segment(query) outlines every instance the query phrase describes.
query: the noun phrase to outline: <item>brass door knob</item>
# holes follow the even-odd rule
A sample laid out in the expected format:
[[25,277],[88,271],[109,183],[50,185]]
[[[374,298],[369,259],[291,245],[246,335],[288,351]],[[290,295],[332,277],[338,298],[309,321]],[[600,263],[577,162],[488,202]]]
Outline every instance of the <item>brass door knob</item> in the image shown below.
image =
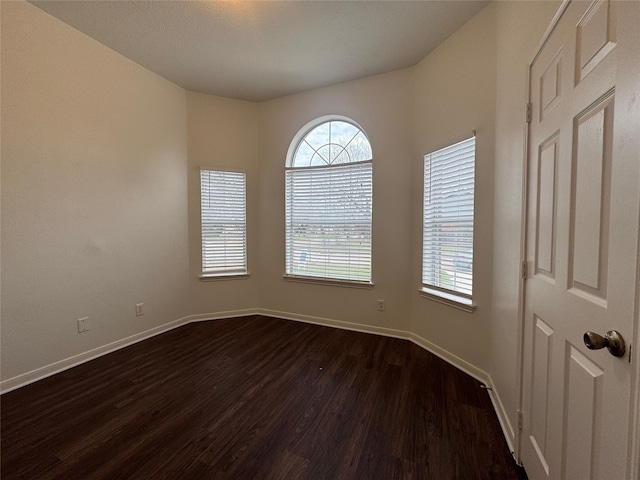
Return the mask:
[[592,350],[603,349],[605,346],[613,356],[619,357],[623,357],[626,349],[624,340],[621,334],[615,330],[611,330],[606,333],[604,337],[596,333],[588,331],[583,336],[584,343],[586,347]]

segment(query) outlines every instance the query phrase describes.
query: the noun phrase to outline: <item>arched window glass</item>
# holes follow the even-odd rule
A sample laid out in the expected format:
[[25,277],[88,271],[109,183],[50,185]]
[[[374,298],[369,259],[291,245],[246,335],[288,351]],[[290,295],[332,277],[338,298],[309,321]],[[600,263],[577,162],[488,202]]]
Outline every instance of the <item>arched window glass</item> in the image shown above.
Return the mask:
[[350,123],[343,121],[328,121],[317,126],[307,133],[297,146],[293,160],[293,167],[299,167],[322,166],[367,161],[372,159],[372,153],[370,144],[367,138],[360,128]]
[[319,119],[302,129],[294,139],[289,150],[286,172],[286,275],[293,276],[363,283],[371,283],[372,168],[372,149],[366,135],[356,123],[348,119],[335,117],[330,119]]

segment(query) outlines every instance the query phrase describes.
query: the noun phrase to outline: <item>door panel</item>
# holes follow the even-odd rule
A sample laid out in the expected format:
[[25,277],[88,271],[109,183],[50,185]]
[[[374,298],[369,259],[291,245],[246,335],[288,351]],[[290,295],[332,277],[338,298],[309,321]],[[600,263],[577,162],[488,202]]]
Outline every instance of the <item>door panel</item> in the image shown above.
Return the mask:
[[626,18],[638,14],[640,2],[618,2],[598,0],[569,2],[530,67],[530,93],[532,116],[528,135],[527,239],[526,257],[529,275],[525,282],[522,461],[531,480],[548,479],[586,480],[591,479],[622,480],[628,478],[632,367],[627,356],[618,359],[605,349],[592,351],[584,347],[583,334],[589,330],[603,335],[614,328],[630,342],[634,334],[640,194],[639,179],[640,135],[630,136],[627,124],[634,118],[629,107],[640,94],[637,68],[617,67],[621,59],[640,58],[640,45],[633,45],[633,24]]
[[612,92],[606,94],[605,98],[598,101],[575,119],[573,150],[573,196],[570,207],[571,219],[571,248],[569,262],[569,290],[606,307],[606,295],[608,259],[611,166],[614,96]]
[[548,475],[547,449],[548,419],[547,414],[548,408],[549,388],[548,379],[550,374],[551,360],[551,349],[553,333],[553,329],[539,317],[535,316],[535,331],[533,341],[534,342],[532,364],[533,371],[532,378],[532,401],[530,437],[537,459]]
[[615,44],[615,2],[599,0],[592,4],[580,21],[577,26],[576,65],[576,84],[580,82],[585,76],[595,68],[598,64],[613,48]]
[[556,200],[558,137],[557,132],[540,146],[538,158],[538,169],[537,196],[538,200],[537,211],[536,267],[535,273],[546,277],[551,281],[555,280],[556,216]]
[[567,364],[565,368],[568,372],[566,395],[566,439],[565,443],[567,448],[566,459],[566,473],[563,478],[579,480],[594,478],[594,473],[599,469],[593,464],[600,459],[598,453],[600,449],[598,432],[602,430],[602,404],[604,371],[577,348],[568,344],[567,353]]

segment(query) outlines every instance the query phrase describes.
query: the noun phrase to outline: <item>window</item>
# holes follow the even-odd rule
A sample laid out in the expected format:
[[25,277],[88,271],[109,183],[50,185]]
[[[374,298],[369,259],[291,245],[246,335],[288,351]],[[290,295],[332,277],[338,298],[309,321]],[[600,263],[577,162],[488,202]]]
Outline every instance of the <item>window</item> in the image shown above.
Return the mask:
[[207,277],[247,274],[246,233],[246,176],[244,172],[218,170],[203,168],[200,170],[201,190],[202,263],[202,276]]
[[423,266],[422,275],[423,291],[470,306],[473,282],[474,189],[475,166],[475,136],[424,156],[423,254]]
[[372,152],[370,144],[362,129],[348,119],[334,117],[330,119],[317,120],[300,131],[292,143],[287,160],[286,177],[286,275],[290,276],[371,284],[372,167]]

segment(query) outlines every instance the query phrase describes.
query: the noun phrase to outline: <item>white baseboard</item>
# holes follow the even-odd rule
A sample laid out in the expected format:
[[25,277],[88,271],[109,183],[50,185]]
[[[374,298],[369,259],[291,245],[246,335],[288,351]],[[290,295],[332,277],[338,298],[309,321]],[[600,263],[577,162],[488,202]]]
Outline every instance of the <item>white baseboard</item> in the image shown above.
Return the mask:
[[512,453],[514,452],[513,444],[514,432],[498,394],[493,388],[490,376],[485,372],[450,352],[415,334],[407,331],[355,323],[312,316],[259,308],[190,315],[165,324],[88,351],[0,382],[0,394],[8,392],[120,349],[184,325],[188,323],[254,315],[261,315],[365,333],[374,334],[400,339],[409,340],[474,378],[490,387],[489,394],[507,443]]
[[160,334],[195,321],[211,320],[257,314],[257,309],[230,311],[211,314],[190,315],[116,341],[53,363],[19,375],[0,382],[0,395],[74,367],[78,365]]
[[409,333],[409,338],[412,342],[433,354],[479,381],[489,386],[489,376],[487,373],[468,362],[427,340],[414,333]]
[[364,333],[376,334],[389,337],[403,339],[409,339],[409,333],[405,331],[361,324],[330,319],[319,317],[265,309],[258,309],[258,314],[278,318],[312,324],[337,328]]
[[495,411],[504,436],[510,451],[516,463],[520,464],[518,458],[518,454],[515,450],[515,432],[499,395],[499,393],[493,384],[491,377],[490,376],[488,386],[490,386],[489,395]]
[[213,313],[208,313],[191,315],[184,318],[188,318],[188,323],[231,318],[242,317],[256,315],[260,314],[260,309],[256,308],[247,309],[228,311]]

